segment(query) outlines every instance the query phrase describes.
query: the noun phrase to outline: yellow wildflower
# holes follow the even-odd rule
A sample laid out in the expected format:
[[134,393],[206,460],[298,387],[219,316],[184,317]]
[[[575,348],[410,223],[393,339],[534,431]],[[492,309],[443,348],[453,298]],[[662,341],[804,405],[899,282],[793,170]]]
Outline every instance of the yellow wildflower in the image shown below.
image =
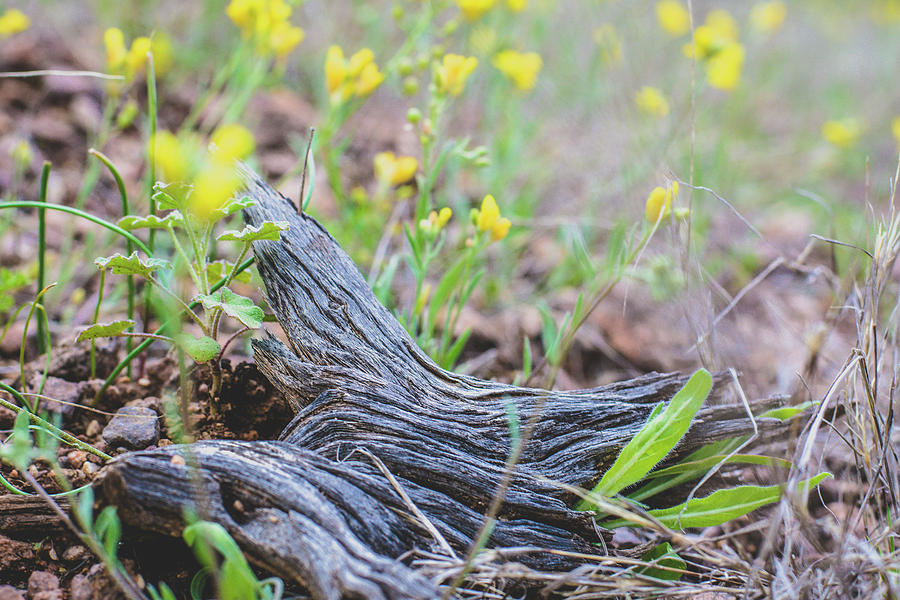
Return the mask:
[[698,60],[705,60],[726,46],[738,40],[738,27],[736,21],[726,10],[714,10],[707,15],[705,23],[695,29],[693,42],[685,45],[684,52],[689,58],[694,54]]
[[475,21],[494,6],[496,0],[456,0],[457,5],[466,20]]
[[891,126],[893,135],[896,141],[899,149],[900,147],[900,116],[893,118]]
[[329,93],[335,93],[345,81],[347,74],[347,66],[341,46],[333,45],[326,52],[325,68],[326,83]]
[[305,32],[302,28],[294,26],[287,22],[280,22],[273,27],[268,40],[270,49],[277,58],[283,58],[289,54],[294,48],[302,42],[305,37]]
[[219,127],[214,131],[211,137],[211,143],[215,148],[215,156],[225,162],[229,163],[235,160],[241,160],[247,158],[253,151],[255,147],[255,142],[251,133],[245,128],[237,124],[227,124]]
[[663,117],[669,113],[669,104],[662,92],[657,88],[649,86],[644,86],[635,94],[635,102],[641,112],[652,116]]
[[522,53],[512,50],[504,50],[493,57],[493,65],[514,82],[518,89],[525,91],[531,90],[535,86],[537,77],[542,67],[542,58],[535,52]]
[[606,23],[595,28],[593,32],[593,41],[598,45],[601,50],[601,58],[604,63],[609,64],[615,63],[620,61],[622,57],[622,40],[613,25]]
[[645,216],[648,221],[652,223],[656,223],[665,219],[671,214],[671,208],[673,199],[677,197],[679,187],[677,181],[671,183],[667,188],[657,187],[652,190],[648,196],[645,206]]
[[736,87],[740,79],[745,53],[744,48],[739,42],[731,42],[710,57],[706,64],[707,80],[711,86],[728,92]]
[[150,43],[150,50],[153,56],[154,66],[154,71],[156,75],[163,75],[171,69],[174,61],[174,51],[171,40],[164,32],[155,32]]
[[506,0],[506,5],[509,10],[516,13],[524,11],[527,7],[527,0]]
[[106,59],[109,70],[114,71],[118,71],[125,61],[128,51],[125,45],[123,32],[119,29],[115,27],[107,29],[104,33],[104,42],[106,50]]
[[356,78],[362,73],[363,69],[374,61],[374,54],[370,48],[363,48],[352,55],[348,62],[347,75],[350,78]]
[[455,54],[446,54],[436,69],[438,89],[442,92],[455,96],[459,96],[464,88],[466,81],[478,64],[477,58],[473,57],[466,57]]
[[378,66],[373,62],[369,62],[363,67],[356,80],[354,87],[354,93],[361,98],[369,95],[383,82],[385,78],[384,74],[380,72]]
[[856,118],[846,118],[841,120],[830,120],[823,124],[822,129],[822,135],[828,142],[839,148],[848,148],[854,145],[862,133],[862,125]]
[[416,158],[409,156],[395,156],[393,152],[383,152],[376,155],[374,159],[374,167],[376,178],[380,181],[392,185],[399,185],[410,181],[415,175],[418,168],[418,162]]
[[683,4],[677,0],[662,0],[656,4],[656,13],[658,22],[665,31],[674,36],[681,36],[689,32],[690,28],[690,14]]
[[343,50],[338,46],[332,45],[326,53],[325,67],[326,85],[330,93],[332,103],[341,103],[353,94],[361,97],[369,96],[384,80],[384,74],[379,71],[378,67],[374,62],[374,54],[370,49],[365,48],[353,54],[348,61],[344,57]]
[[28,29],[30,25],[30,18],[20,10],[16,9],[7,9],[0,17],[0,39],[12,36]]
[[130,78],[143,70],[146,65],[147,59],[147,54],[151,49],[151,43],[149,38],[144,36],[134,39],[125,59],[126,76]]
[[256,16],[262,12],[264,4],[264,0],[232,0],[226,8],[225,13],[233,23],[244,31],[251,31],[255,28]]
[[173,134],[165,129],[157,132],[150,142],[150,153],[163,180],[169,183],[178,182],[184,182],[188,179],[189,169],[195,158],[190,150],[190,145],[180,140]]
[[508,233],[511,223],[507,218],[501,217],[499,208],[493,196],[488,193],[482,201],[480,209],[473,211],[473,221],[479,231],[490,233],[490,237],[492,241],[498,241],[503,239]]
[[771,33],[777,31],[781,27],[786,16],[786,7],[784,2],[776,1],[761,2],[753,6],[750,15],[750,21],[754,28],[765,33]]
[[189,211],[201,220],[208,220],[215,210],[223,206],[233,195],[239,189],[241,182],[233,166],[214,162],[205,166],[197,175],[193,182],[193,189],[189,197]]

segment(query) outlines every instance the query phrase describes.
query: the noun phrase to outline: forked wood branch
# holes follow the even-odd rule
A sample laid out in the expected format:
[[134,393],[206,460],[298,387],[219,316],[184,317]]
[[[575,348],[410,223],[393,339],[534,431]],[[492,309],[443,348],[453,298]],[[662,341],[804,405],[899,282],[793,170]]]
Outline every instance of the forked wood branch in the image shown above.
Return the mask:
[[[223,525],[257,565],[307,586],[314,598],[438,598],[440,588],[401,561],[416,550],[464,556],[484,518],[483,512],[497,492],[510,450],[509,406],[523,423],[540,407],[540,418],[509,486],[488,546],[525,548],[516,559],[536,569],[566,571],[580,565],[569,553],[598,554],[603,533],[587,514],[569,509],[577,500],[570,487],[590,488],[639,429],[656,403],[670,399],[687,378],[678,374],[653,374],[593,389],[563,392],[518,387],[449,372],[438,367],[415,343],[391,313],[380,304],[349,257],[319,223],[296,208],[252,173],[246,172],[246,193],[258,203],[243,215],[249,225],[277,219],[291,224],[279,241],[254,242],[254,252],[270,303],[286,335],[287,346],[270,336],[254,342],[254,357],[261,370],[295,407],[296,416],[278,441],[243,442],[211,441],[127,454],[114,460],[105,470],[101,490],[129,524],[176,535],[182,530],[185,507]],[[743,406],[716,406],[703,410],[674,454],[679,457],[709,442],[750,432]],[[185,457],[186,467],[171,463],[175,453]]]

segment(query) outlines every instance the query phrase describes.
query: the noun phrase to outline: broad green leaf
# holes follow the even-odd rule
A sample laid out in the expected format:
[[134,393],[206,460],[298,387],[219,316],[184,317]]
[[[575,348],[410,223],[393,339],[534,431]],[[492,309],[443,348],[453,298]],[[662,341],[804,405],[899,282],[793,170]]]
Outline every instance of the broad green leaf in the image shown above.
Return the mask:
[[221,566],[219,585],[219,592],[221,600],[245,600],[258,598],[257,593],[258,582],[255,575],[242,555],[241,561],[226,559]]
[[125,319],[104,323],[96,323],[83,330],[77,337],[76,341],[79,342],[92,339],[107,337],[117,337],[135,324],[134,320]]
[[669,542],[663,542],[641,556],[641,560],[657,565],[637,568],[637,572],[657,579],[675,581],[679,580],[682,577],[683,573],[659,567],[667,567],[674,569],[684,570],[688,567],[685,562],[674,550]]
[[197,338],[189,334],[182,334],[176,338],[176,343],[196,362],[200,363],[209,361],[216,357],[221,350],[221,346],[213,338],[206,336]]
[[184,199],[186,197],[190,187],[181,182],[177,182],[168,184],[159,181],[154,184],[151,196],[160,209],[183,209]]
[[182,227],[184,224],[183,216],[179,211],[174,210],[163,217],[159,217],[156,215],[149,215],[145,217],[135,216],[130,215],[122,218],[118,221],[118,225],[124,229],[130,231],[143,228],[152,229],[168,229],[170,226],[175,227]]
[[97,517],[94,523],[94,530],[96,537],[102,540],[107,556],[112,558],[116,556],[118,543],[121,535],[121,525],[114,506],[106,506]]
[[[592,494],[611,496],[640,480],[670,452],[686,433],[694,417],[710,392],[712,385],[712,377],[704,368],[694,373],[685,385],[672,399],[664,410],[654,412],[642,428],[623,449],[613,465],[608,469],[592,492]],[[589,499],[579,504],[579,509],[584,510],[591,506]]]
[[782,407],[769,410],[761,414],[758,418],[774,418],[783,421],[787,420],[805,411],[809,408],[818,404],[818,402],[807,401],[797,405],[789,407]]
[[95,264],[101,269],[111,269],[113,274],[136,275],[149,278],[154,271],[163,268],[171,268],[171,263],[163,259],[149,258],[145,260],[138,256],[137,250],[127,257],[117,253],[111,257],[99,258],[95,259]]
[[266,221],[255,227],[251,225],[246,225],[241,231],[233,230],[225,231],[216,238],[220,241],[235,241],[246,243],[262,240],[268,240],[277,241],[280,237],[280,232],[288,230],[289,224],[285,221]]
[[223,205],[212,212],[211,219],[213,222],[229,216],[234,213],[250,207],[256,205],[255,201],[248,197],[243,197],[241,198],[233,198]]
[[[207,263],[207,275],[209,283],[216,282],[230,274],[235,267],[233,263],[223,260],[220,260]],[[245,283],[251,282],[251,271],[245,270],[236,275],[233,280]]]
[[[667,527],[682,529],[692,527],[704,527],[715,526],[744,515],[766,505],[779,501],[783,493],[782,485],[765,486],[745,485],[732,488],[718,490],[703,498],[697,498],[670,508],[653,510],[648,513]],[[831,477],[830,473],[824,472],[798,484],[798,489],[809,489],[816,486],[827,477]],[[604,527],[611,528],[634,525],[626,520],[620,519],[607,523],[603,523]]]
[[236,319],[251,329],[259,328],[262,324],[264,313],[262,309],[256,306],[250,298],[236,294],[229,287],[224,287],[218,291],[208,295],[198,295],[195,299],[200,301],[207,312],[216,309],[220,309],[228,315]]

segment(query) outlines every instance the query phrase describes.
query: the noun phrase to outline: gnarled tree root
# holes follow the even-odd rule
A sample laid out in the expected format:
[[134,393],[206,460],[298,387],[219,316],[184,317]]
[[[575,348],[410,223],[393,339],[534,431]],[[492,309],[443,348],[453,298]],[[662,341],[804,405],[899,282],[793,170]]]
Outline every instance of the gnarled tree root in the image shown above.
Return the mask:
[[[245,442],[211,441],[123,455],[106,466],[101,490],[127,523],[175,535],[181,532],[186,507],[226,527],[253,562],[307,587],[315,598],[438,598],[438,587],[400,561],[413,550],[464,556],[482,523],[484,511],[498,491],[511,443],[507,411],[512,407],[524,423],[539,409],[541,416],[516,468],[488,546],[534,548],[517,554],[517,560],[535,569],[565,571],[579,566],[575,555],[598,553],[603,533],[586,513],[573,511],[572,487],[591,487],[643,424],[656,403],[670,399],[687,379],[679,374],[653,374],[593,389],[563,392],[516,387],[444,371],[422,352],[395,318],[377,300],[353,263],[321,225],[248,171],[246,193],[258,203],[244,212],[248,224],[280,219],[291,224],[280,240],[254,242],[255,257],[272,307],[286,335],[289,347],[270,336],[254,342],[254,357],[260,368],[298,411],[279,441]],[[672,459],[715,440],[748,434],[752,427],[742,406],[718,406],[702,410]],[[186,464],[171,460],[178,453]]]

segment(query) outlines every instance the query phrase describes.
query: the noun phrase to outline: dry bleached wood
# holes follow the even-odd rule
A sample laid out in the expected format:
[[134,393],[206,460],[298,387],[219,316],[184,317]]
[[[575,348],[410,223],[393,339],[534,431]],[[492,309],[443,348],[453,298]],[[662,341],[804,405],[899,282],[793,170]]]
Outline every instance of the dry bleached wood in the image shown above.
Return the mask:
[[[258,202],[243,215],[249,224],[281,219],[291,224],[280,240],[255,242],[254,250],[269,302],[287,336],[289,348],[271,336],[254,342],[254,357],[261,370],[295,407],[297,414],[278,442],[212,441],[124,455],[107,466],[102,489],[127,522],[174,535],[181,531],[184,507],[196,506],[201,514],[224,525],[255,563],[309,588],[315,598],[430,598],[439,595],[437,586],[397,560],[415,549],[464,554],[481,524],[485,508],[496,494],[510,448],[508,407],[512,405],[523,423],[540,407],[541,417],[514,475],[490,541],[490,546],[534,548],[517,558],[532,567],[549,570],[572,570],[579,562],[556,551],[596,553],[602,536],[588,515],[569,509],[575,499],[566,486],[590,487],[640,427],[655,404],[670,398],[686,380],[679,374],[654,374],[589,390],[558,392],[516,387],[444,371],[422,352],[394,317],[376,299],[356,267],[324,228],[251,173],[247,173],[247,194]],[[722,406],[703,410],[674,455],[680,456],[710,441],[746,434],[750,428],[743,407]],[[188,467],[169,462],[175,453],[185,456]]]

